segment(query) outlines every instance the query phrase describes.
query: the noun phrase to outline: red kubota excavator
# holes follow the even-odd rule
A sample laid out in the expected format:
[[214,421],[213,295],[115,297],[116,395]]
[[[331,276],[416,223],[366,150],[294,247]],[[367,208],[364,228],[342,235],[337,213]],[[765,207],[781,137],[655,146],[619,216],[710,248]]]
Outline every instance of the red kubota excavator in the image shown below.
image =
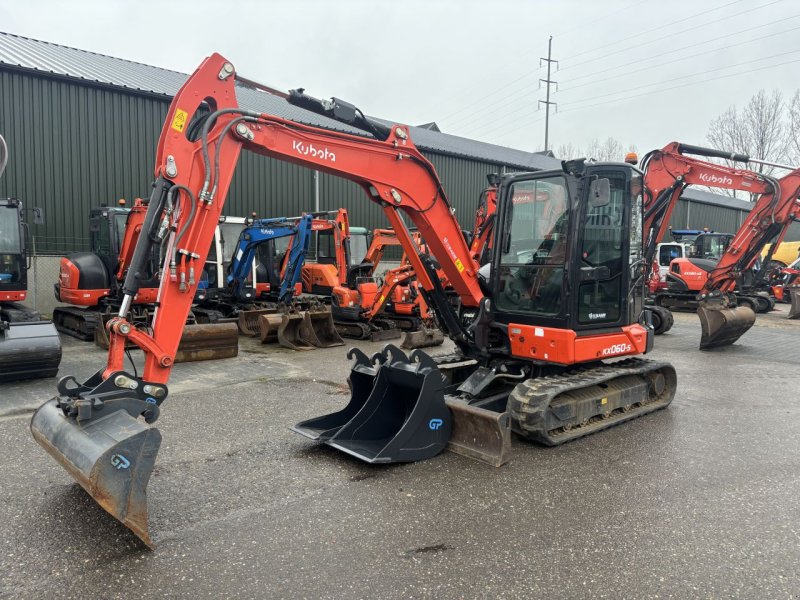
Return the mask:
[[[154,185],[143,226],[125,282],[119,316],[108,323],[110,344],[107,364],[83,383],[70,376],[59,381],[58,393],[35,412],[31,422],[32,435],[102,506],[149,545],[145,490],[162,438],[153,425],[168,394],[167,382],[197,282],[183,284],[163,275],[151,333],[135,328],[126,318],[139,286],[139,268],[150,255],[157,229],[166,215],[169,225],[166,257],[178,256],[180,272],[201,268],[242,149],[344,177],[360,185],[369,199],[381,206],[409,258],[429,306],[458,351],[435,359],[417,349],[408,356],[390,344],[372,358],[352,349],[351,399],[343,410],[294,425],[294,430],[370,463],[408,462],[430,458],[446,448],[498,465],[508,460],[511,427],[525,438],[547,445],[558,445],[668,406],[676,392],[676,372],[668,363],[637,358],[651,349],[654,337],[644,306],[645,266],[642,239],[642,173],[631,164],[566,161],[559,170],[508,174],[499,179],[493,260],[479,269],[434,167],[414,146],[407,126],[378,124],[342,100],[321,101],[294,90],[289,97],[293,104],[327,115],[361,131],[361,135],[325,130],[236,106],[235,69],[224,57],[214,53],[189,77],[172,101],[157,147]],[[144,371],[137,375],[124,368],[126,341],[141,347],[145,357]],[[417,251],[400,215],[401,211],[416,225],[432,257]],[[444,273],[456,297],[443,291],[437,267]],[[533,195],[542,201],[515,203],[515,199]]]
[[[686,187],[690,185],[702,185],[761,194],[741,226],[718,261],[690,258],[673,261],[672,265],[707,274],[698,290],[698,315],[702,325],[701,349],[732,344],[755,323],[753,295],[741,294],[738,299],[742,305],[737,306],[736,285],[757,261],[764,246],[771,242],[774,249],[782,240],[795,217],[800,214],[800,169],[752,158],[745,155],[673,142],[662,149],[648,153],[642,162],[646,192],[645,211],[646,260],[652,265],[656,243],[666,232],[672,210]],[[788,174],[779,179],[763,174],[704,161],[687,155],[726,159],[732,162],[766,164],[790,170]],[[772,258],[768,255],[765,264]]]

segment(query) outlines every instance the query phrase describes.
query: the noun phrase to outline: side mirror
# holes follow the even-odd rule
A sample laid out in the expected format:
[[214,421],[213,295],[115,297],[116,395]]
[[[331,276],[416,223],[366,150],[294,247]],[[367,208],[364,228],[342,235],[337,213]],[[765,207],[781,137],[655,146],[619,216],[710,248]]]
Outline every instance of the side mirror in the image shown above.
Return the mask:
[[588,202],[590,207],[594,208],[598,208],[606,206],[610,203],[610,181],[606,178],[592,180],[590,185]]

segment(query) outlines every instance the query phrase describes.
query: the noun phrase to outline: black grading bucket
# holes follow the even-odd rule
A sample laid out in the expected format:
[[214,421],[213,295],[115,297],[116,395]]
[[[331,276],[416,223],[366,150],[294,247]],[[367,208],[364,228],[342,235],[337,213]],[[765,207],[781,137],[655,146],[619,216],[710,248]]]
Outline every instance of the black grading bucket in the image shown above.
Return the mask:
[[14,323],[0,322],[0,382],[49,377],[53,377],[57,374],[62,354],[60,339],[54,324],[49,321],[31,321]]
[[266,308],[264,309],[242,310],[238,312],[237,324],[241,334],[252,337],[256,337],[260,335],[259,316],[264,315],[273,314],[277,313],[277,308]]
[[718,308],[707,306],[701,306],[696,310],[701,323],[702,333],[700,345],[700,349],[706,349],[733,344],[746,332],[752,327],[756,319],[755,314],[751,308],[743,306],[732,308]]
[[794,287],[790,288],[785,288],[784,293],[789,293],[791,304],[788,316],[789,319],[796,319],[800,318],[800,288]]
[[[34,438],[49,454],[55,458],[98,504],[132,531],[149,547],[153,545],[148,532],[146,489],[161,442],[159,430],[148,426],[141,416],[152,422],[158,416],[158,406],[140,398],[121,395],[136,393],[122,389],[113,390],[115,379],[121,375],[133,379],[126,374],[115,374],[99,386],[106,388],[80,408],[70,396],[57,396],[48,401],[35,412],[31,421],[31,430]],[[58,385],[61,392],[65,380],[70,378],[66,378]]]
[[304,315],[302,311],[292,308],[282,313],[282,318],[277,335],[279,345],[288,348],[299,351],[311,350],[315,347],[301,336],[301,327],[303,323]]
[[415,331],[404,332],[401,344],[401,348],[406,349],[411,349],[431,347],[442,345],[444,341],[444,334],[436,327],[429,328],[423,325],[421,328]]
[[[374,385],[357,385],[351,372],[352,397],[345,410],[358,410],[326,440],[327,444],[368,463],[386,463],[413,462],[433,457],[446,448],[452,430],[452,418],[444,399],[444,380],[434,361],[426,354],[416,351],[407,356],[395,346],[387,345],[382,352],[383,356],[373,361],[381,363],[374,378]],[[331,431],[323,427],[335,420],[331,414],[294,427],[296,431],[317,423],[327,436]],[[353,371],[363,364],[361,357],[354,366]]]
[[359,349],[351,348],[346,355],[348,359],[355,359],[348,381],[351,392],[351,397],[345,409],[301,422],[290,428],[295,432],[314,440],[325,441],[329,440],[363,408],[373,388],[379,367],[385,356],[381,353],[375,354],[371,359]]
[[303,316],[303,321],[300,326],[299,334],[302,339],[316,347],[321,348],[325,348],[344,345],[344,342],[338,332],[332,317],[331,311],[323,305],[310,306]]

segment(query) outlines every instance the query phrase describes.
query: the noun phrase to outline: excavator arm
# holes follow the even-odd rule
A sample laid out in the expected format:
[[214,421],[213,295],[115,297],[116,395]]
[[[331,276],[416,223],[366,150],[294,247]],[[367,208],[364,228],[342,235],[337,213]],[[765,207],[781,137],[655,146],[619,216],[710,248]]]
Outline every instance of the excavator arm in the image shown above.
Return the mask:
[[666,232],[672,211],[686,187],[694,184],[758,194],[758,199],[714,269],[710,273],[700,295],[701,305],[698,311],[703,327],[702,349],[732,343],[752,326],[756,318],[749,309],[742,307],[734,309],[728,307],[735,304],[728,296],[733,290],[739,276],[754,265],[765,245],[772,242],[776,245],[783,239],[790,224],[800,212],[800,170],[782,165],[773,165],[791,170],[788,174],[779,179],[752,171],[712,163],[688,155],[725,159],[739,163],[770,163],[741,154],[731,153],[673,142],[662,149],[649,153],[643,161],[645,195],[644,216],[645,264],[652,263],[657,244]]
[[[298,220],[294,220],[282,218],[274,219],[263,219],[255,221],[241,232],[226,281],[234,297],[238,299],[243,299],[243,292],[258,246],[268,241],[285,237],[299,235],[300,231],[307,230],[303,235],[305,241],[293,244],[293,248],[297,248],[297,254],[304,256],[307,248],[312,217],[309,215]],[[293,262],[290,257],[289,279],[292,279],[296,269],[290,267],[299,260],[296,255]],[[282,278],[280,294],[282,299],[285,292],[284,285],[287,280]]]

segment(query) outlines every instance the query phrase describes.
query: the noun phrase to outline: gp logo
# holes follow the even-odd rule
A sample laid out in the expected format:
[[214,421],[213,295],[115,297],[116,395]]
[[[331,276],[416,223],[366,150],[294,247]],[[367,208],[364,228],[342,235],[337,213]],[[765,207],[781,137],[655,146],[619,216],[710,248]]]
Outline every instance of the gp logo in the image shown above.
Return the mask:
[[429,421],[429,429],[433,430],[437,430],[441,428],[443,424],[443,420],[439,418],[434,418]]
[[111,456],[110,462],[112,466],[116,468],[117,470],[121,470],[129,468],[130,462],[127,458],[120,454],[115,454]]

